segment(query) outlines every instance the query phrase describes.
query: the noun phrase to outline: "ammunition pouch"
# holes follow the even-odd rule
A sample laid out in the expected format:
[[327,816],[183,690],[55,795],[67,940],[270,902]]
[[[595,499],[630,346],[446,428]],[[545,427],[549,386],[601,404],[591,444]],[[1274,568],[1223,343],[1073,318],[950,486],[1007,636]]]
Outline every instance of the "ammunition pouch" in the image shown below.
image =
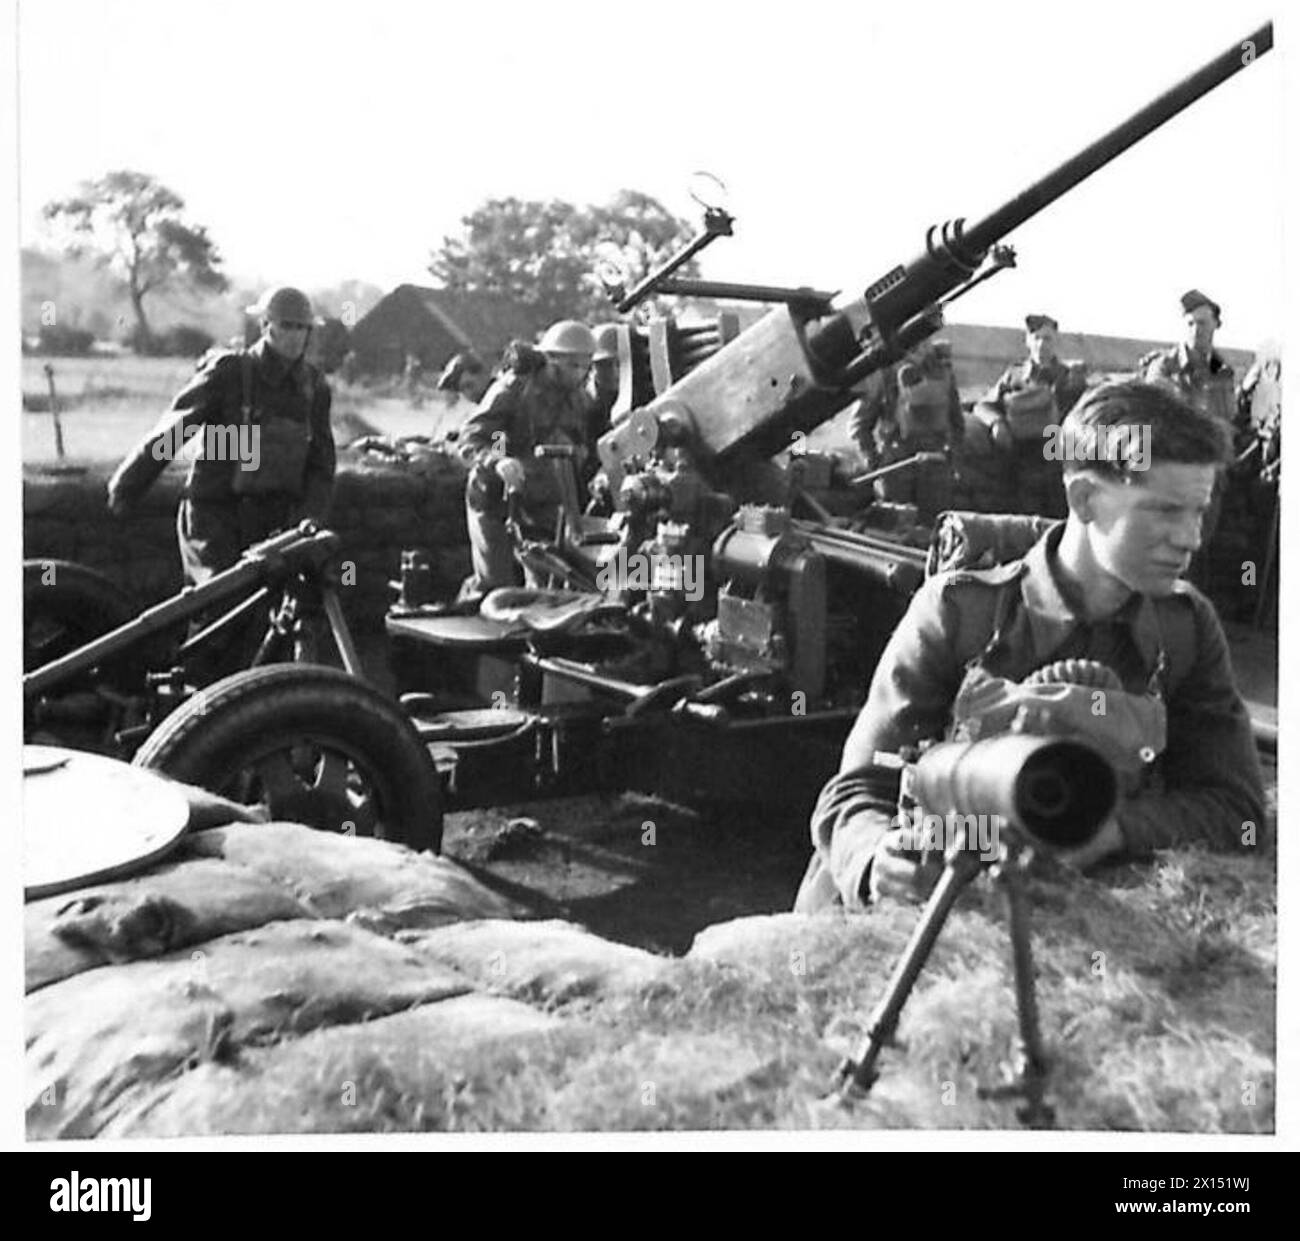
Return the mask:
[[1014,440],[1018,442],[1034,440],[1041,443],[1045,429],[1060,422],[1060,413],[1057,406],[1053,389],[1042,385],[1035,385],[1006,395],[1004,403],[1008,427]]
[[972,741],[1006,732],[1067,738],[1086,743],[1100,752],[1115,768],[1122,794],[1131,795],[1142,787],[1154,762],[1166,747],[1166,708],[1158,693],[1134,693],[1123,689],[1115,678],[1111,684],[1080,684],[1067,681],[1041,682],[1032,677],[1020,682],[990,675],[980,670],[968,675],[956,699],[949,740]]
[[921,436],[944,435],[949,429],[949,389],[946,380],[928,378],[913,386],[902,388],[897,404],[897,419],[901,438],[906,441]]
[[237,496],[287,495],[300,498],[304,493],[307,458],[310,446],[310,432],[307,425],[287,418],[274,418],[265,422],[252,424],[253,434],[259,437],[257,468],[246,468],[247,463],[240,461],[232,463],[233,474],[230,491]]

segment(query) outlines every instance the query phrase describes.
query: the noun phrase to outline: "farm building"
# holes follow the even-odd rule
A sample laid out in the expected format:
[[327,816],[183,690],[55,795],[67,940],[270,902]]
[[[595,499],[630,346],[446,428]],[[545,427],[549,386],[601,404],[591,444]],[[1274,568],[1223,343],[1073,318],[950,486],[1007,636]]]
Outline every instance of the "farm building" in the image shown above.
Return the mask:
[[418,359],[426,371],[436,374],[455,353],[470,349],[491,366],[512,338],[532,340],[548,325],[536,310],[502,295],[479,292],[458,292],[402,284],[382,298],[353,328],[350,343],[359,373],[399,375],[404,369],[408,355]]

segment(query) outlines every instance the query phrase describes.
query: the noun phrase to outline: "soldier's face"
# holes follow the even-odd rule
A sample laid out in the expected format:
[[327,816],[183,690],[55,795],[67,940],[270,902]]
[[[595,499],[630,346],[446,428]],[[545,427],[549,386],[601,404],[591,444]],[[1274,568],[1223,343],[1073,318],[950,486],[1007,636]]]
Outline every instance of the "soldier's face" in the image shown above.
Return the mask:
[[606,358],[593,363],[593,373],[594,385],[597,392],[603,395],[611,394],[617,392],[619,385],[619,364],[617,358]]
[[546,355],[548,367],[558,384],[566,389],[575,390],[582,386],[592,365],[591,356],[584,354],[553,353]]
[[1210,505],[1216,474],[1215,466],[1160,462],[1133,476],[1130,482],[1097,476],[1090,501],[1091,522],[1087,525],[1089,546],[1098,565],[1131,589],[1158,596],[1168,594],[1188,566],[1200,543],[1202,522]]
[[311,324],[294,320],[280,318],[267,320],[264,325],[264,333],[270,347],[279,355],[289,361],[295,361],[305,353],[310,334]]
[[1209,351],[1218,325],[1217,317],[1209,306],[1203,305],[1184,315],[1185,339],[1188,347],[1204,353]]
[[1057,333],[1049,327],[1044,327],[1032,332],[1027,332],[1026,337],[1027,346],[1031,360],[1037,364],[1051,363],[1057,356]]

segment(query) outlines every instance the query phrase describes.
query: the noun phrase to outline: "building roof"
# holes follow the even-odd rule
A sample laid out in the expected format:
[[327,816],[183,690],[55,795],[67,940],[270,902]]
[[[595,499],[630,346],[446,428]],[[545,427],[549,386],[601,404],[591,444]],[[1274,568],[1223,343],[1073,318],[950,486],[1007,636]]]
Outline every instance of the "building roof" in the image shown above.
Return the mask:
[[399,287],[394,293],[406,291],[413,295],[435,321],[463,347],[493,356],[514,338],[532,340],[546,325],[546,316],[536,308],[521,303],[505,295],[485,292],[465,292],[406,285]]

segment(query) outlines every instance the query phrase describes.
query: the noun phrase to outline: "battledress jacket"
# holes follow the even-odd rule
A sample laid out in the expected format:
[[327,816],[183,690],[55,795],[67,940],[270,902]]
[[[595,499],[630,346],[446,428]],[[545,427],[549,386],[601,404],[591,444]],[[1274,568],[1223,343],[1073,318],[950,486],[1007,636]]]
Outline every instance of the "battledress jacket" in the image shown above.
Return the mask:
[[1173,385],[1198,408],[1226,422],[1231,422],[1235,411],[1235,375],[1232,367],[1220,354],[1212,350],[1207,358],[1190,349],[1185,342],[1145,356],[1139,363],[1143,376],[1149,382],[1163,381]]
[[526,376],[507,370],[489,388],[476,411],[465,423],[460,434],[460,452],[469,461],[479,450],[490,450],[519,459],[530,474],[535,470],[533,451],[537,445],[571,444],[579,449],[580,456],[585,458],[593,398],[585,391],[564,389],[549,381],[544,372]]
[[[324,521],[329,511],[336,465],[336,452],[330,423],[331,391],[323,375],[303,359],[289,364],[262,339],[247,351],[252,360],[249,397],[251,422],[257,424],[276,418],[301,424],[310,435],[300,480],[285,480],[284,494],[295,499],[295,515]],[[237,429],[243,418],[244,381],[240,351],[218,353],[205,362],[174,400],[170,410],[117,468],[109,487],[130,504],[143,494],[174,455],[168,448],[178,437],[207,426]],[[229,503],[235,501],[239,463],[201,455],[191,463],[184,494],[194,503]],[[277,463],[268,458],[274,450],[274,436],[263,435],[260,469],[274,470]]]
[[1041,385],[1053,388],[1058,412],[1064,417],[1086,389],[1086,377],[1079,369],[1073,368],[1059,359],[1040,365],[1027,358],[1007,368],[978,404],[1005,412],[1007,397],[1032,386]]
[[1167,744],[1143,793],[1122,800],[1115,815],[1128,853],[1141,856],[1158,849],[1198,841],[1217,848],[1240,848],[1248,821],[1262,837],[1264,813],[1262,779],[1247,710],[1235,684],[1224,633],[1210,602],[1190,584],[1180,581],[1171,595],[1160,598],[1134,593],[1112,617],[1089,622],[1077,615],[1062,595],[1051,567],[1065,525],[1052,526],[1023,558],[991,569],[942,573],[924,583],[891,638],[876,669],[867,700],[846,742],[839,773],[824,786],[810,827],[817,856],[845,907],[861,909],[871,856],[897,811],[898,774],[874,762],[875,753],[943,736],[968,663],[986,651],[993,636],[1003,592],[1012,592],[1000,641],[983,659],[991,674],[1018,680],[1045,663],[1068,658],[1097,659],[1112,667],[1130,692],[1145,691],[1154,672],[1168,711]]

